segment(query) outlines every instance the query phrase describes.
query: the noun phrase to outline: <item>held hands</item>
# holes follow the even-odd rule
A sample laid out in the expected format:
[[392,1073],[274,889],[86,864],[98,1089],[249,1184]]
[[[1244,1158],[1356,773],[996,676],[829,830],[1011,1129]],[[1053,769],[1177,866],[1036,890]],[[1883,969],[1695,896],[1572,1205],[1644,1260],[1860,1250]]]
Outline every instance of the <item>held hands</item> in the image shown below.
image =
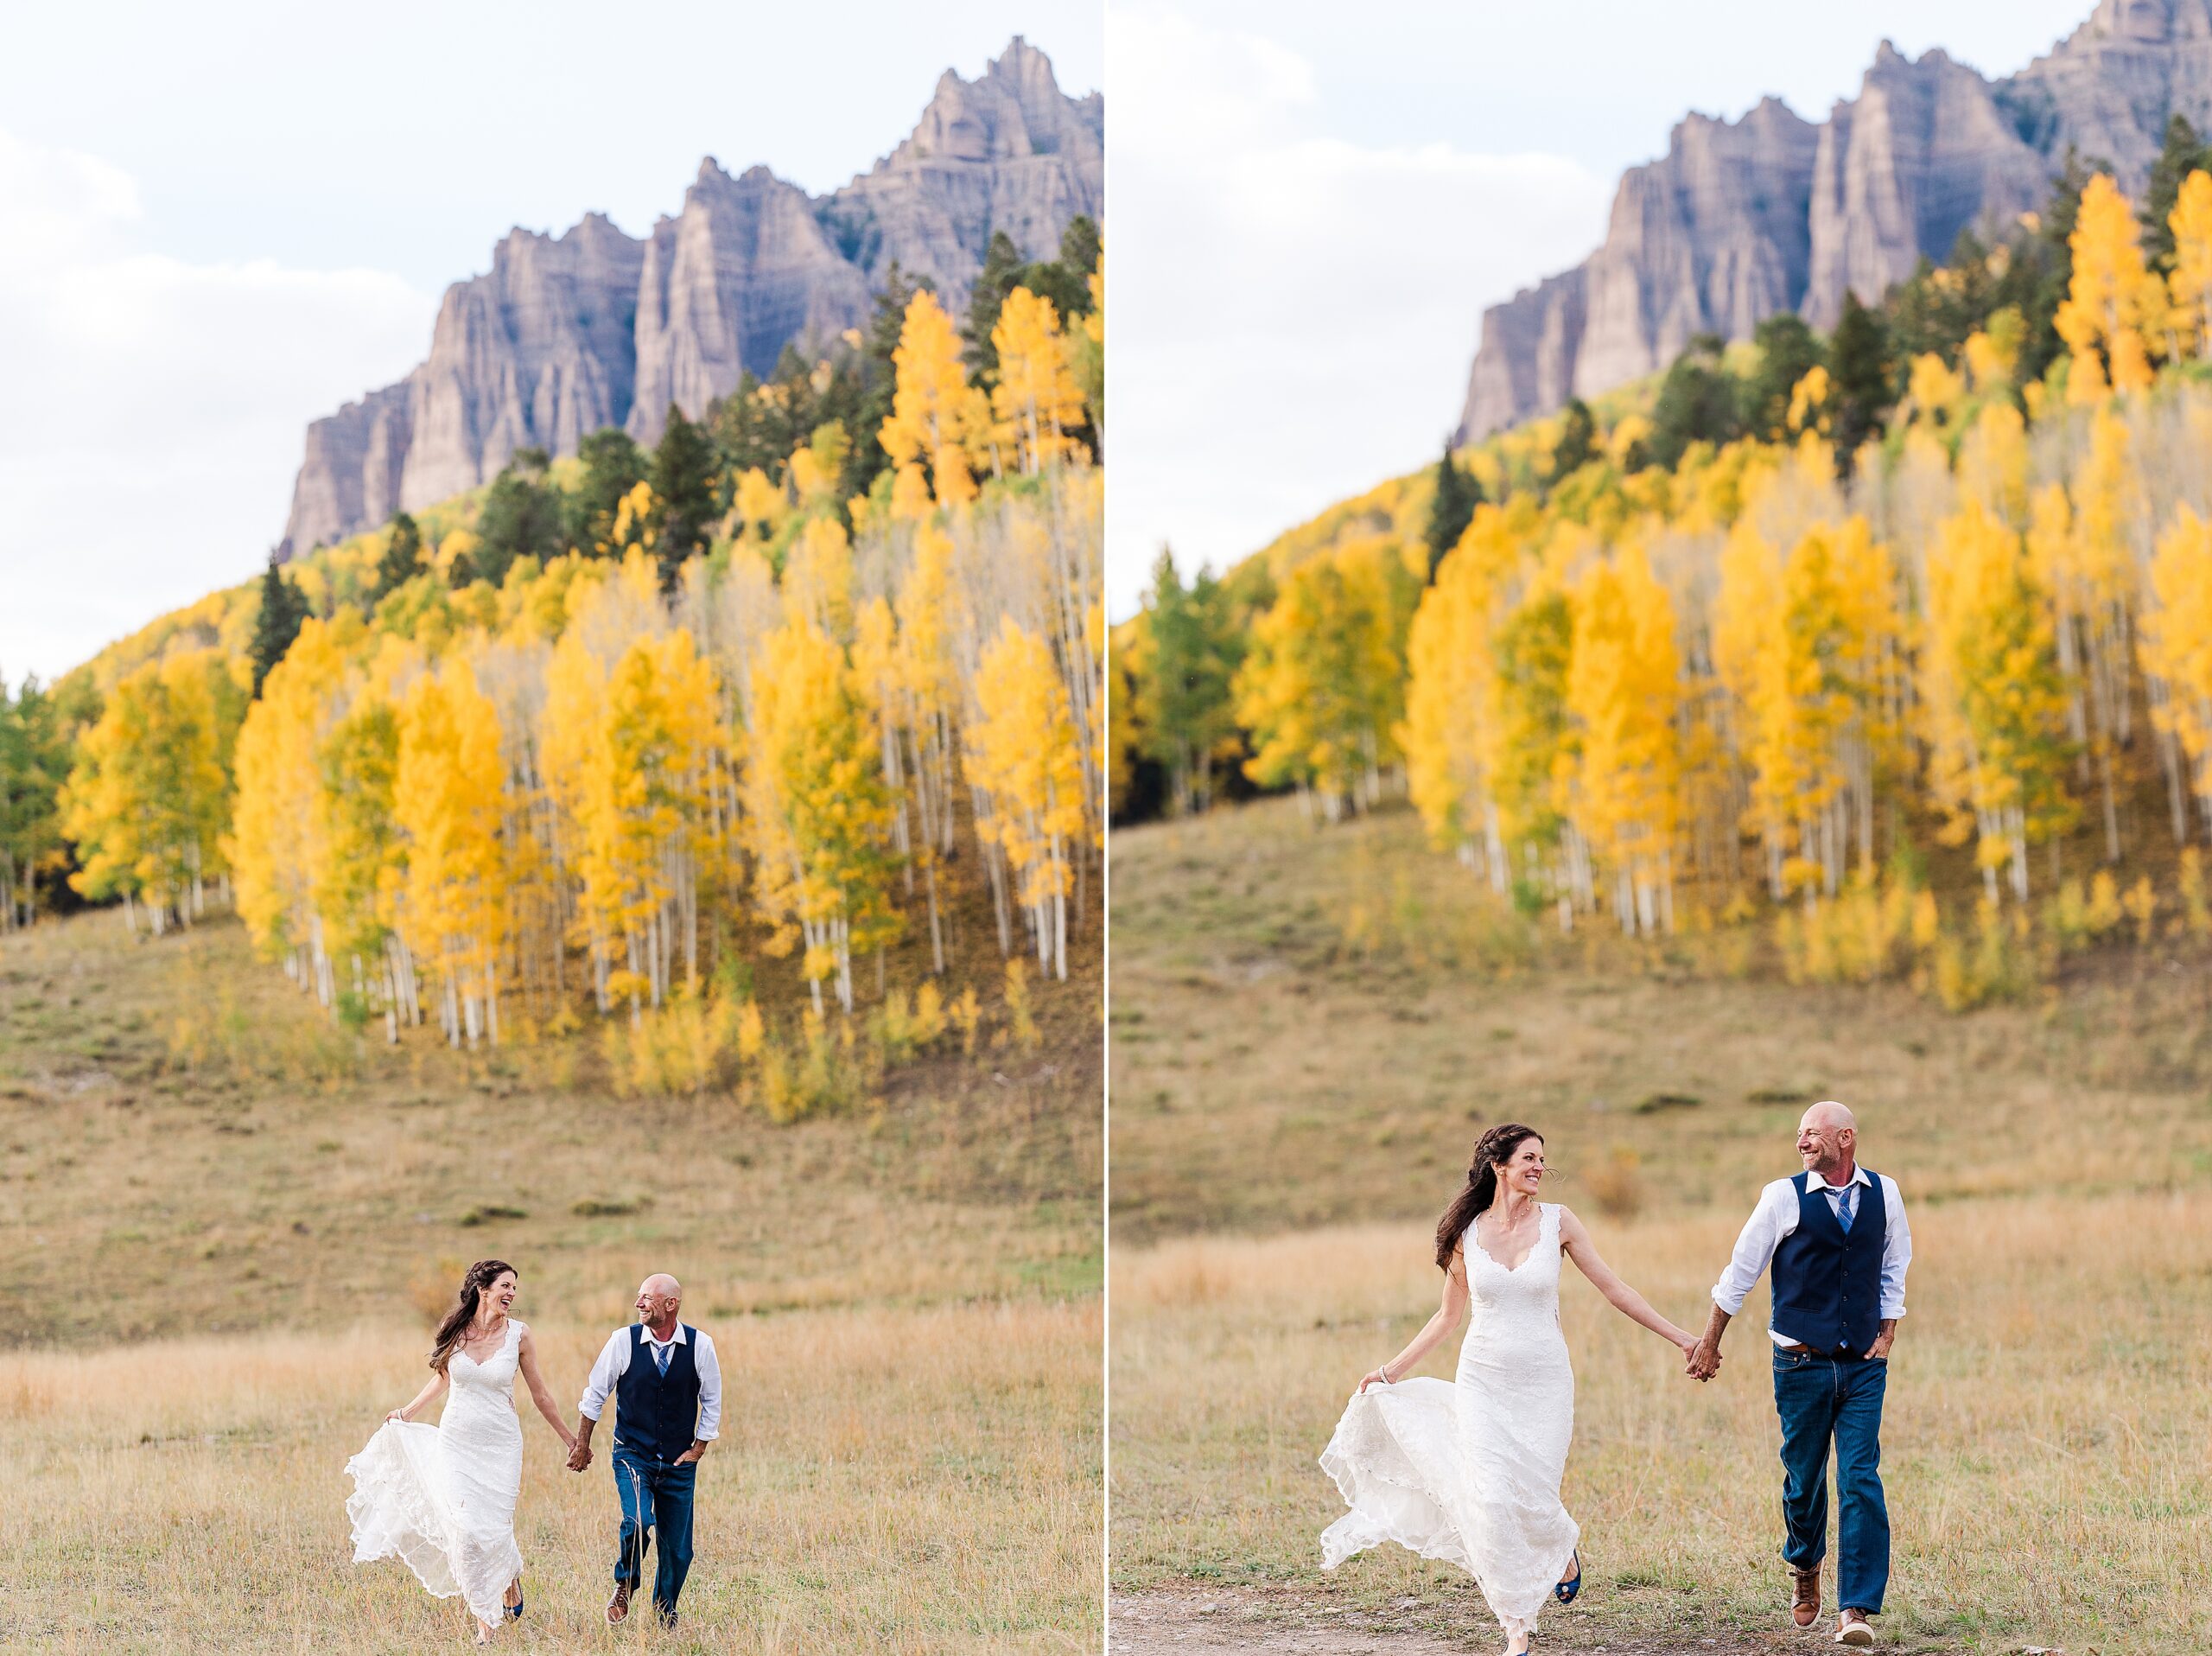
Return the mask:
[[589,1444],[578,1437],[571,1440],[565,1464],[569,1471],[580,1473],[586,1469],[591,1462],[592,1455]]
[[1707,1340],[1691,1338],[1683,1346],[1686,1360],[1686,1376],[1702,1382],[1708,1381],[1718,1373],[1722,1361],[1721,1354],[1716,1344]]

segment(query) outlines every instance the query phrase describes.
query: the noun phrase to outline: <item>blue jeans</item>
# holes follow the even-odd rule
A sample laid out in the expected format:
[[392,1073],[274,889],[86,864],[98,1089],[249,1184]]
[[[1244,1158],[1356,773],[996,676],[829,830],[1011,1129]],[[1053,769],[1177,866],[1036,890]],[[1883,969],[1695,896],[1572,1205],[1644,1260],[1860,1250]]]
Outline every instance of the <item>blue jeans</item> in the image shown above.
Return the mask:
[[1827,1457],[1831,1440],[1835,1449],[1839,1549],[1837,1608],[1876,1615],[1881,1611],[1889,1570],[1890,1527],[1879,1473],[1879,1431],[1886,1377],[1886,1361],[1777,1350],[1774,1354],[1775,1395],[1782,1428],[1781,1457],[1785,1472],[1783,1506],[1787,1534],[1782,1555],[1794,1569],[1812,1569],[1827,1553]]
[[644,1551],[658,1531],[658,1557],[652,1596],[656,1613],[673,1614],[690,1564],[693,1504],[696,1462],[680,1464],[657,1461],[618,1446],[611,1457],[622,1514],[614,1579],[635,1590],[641,1582]]

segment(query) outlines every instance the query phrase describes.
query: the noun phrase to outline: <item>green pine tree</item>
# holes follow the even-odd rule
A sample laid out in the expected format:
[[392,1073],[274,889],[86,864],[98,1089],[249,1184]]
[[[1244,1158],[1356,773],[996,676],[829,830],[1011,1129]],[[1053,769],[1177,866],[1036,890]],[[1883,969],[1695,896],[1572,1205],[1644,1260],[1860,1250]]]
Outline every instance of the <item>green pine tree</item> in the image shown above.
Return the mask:
[[275,554],[271,554],[261,585],[261,603],[251,645],[253,673],[251,695],[257,700],[268,673],[281,661],[297,636],[308,613],[308,603],[296,584],[285,576]]
[[1597,430],[1592,414],[1586,403],[1578,397],[1570,398],[1563,411],[1561,430],[1552,453],[1552,481],[1554,486],[1569,477],[1596,456]]
[[664,589],[673,590],[682,562],[706,549],[717,516],[716,498],[720,468],[719,456],[705,427],[690,420],[673,403],[669,407],[665,430],[654,455],[650,479],[659,516],[655,547]]
[[609,427],[585,436],[578,446],[583,468],[581,482],[569,501],[569,545],[589,556],[609,539],[620,500],[646,475],[646,457],[633,439],[620,428]]
[[995,378],[998,363],[991,336],[1006,296],[1020,282],[1025,264],[1018,247],[1002,230],[991,236],[982,270],[971,290],[968,315],[961,333],[966,343],[963,354],[971,382],[988,385]]
[[1434,491],[1424,536],[1427,551],[1427,579],[1432,583],[1440,564],[1463,535],[1484,498],[1478,480],[1457,464],[1447,438],[1435,473]]
[[2171,269],[2175,240],[2169,221],[2183,183],[2191,171],[2212,169],[2212,146],[2207,146],[2186,117],[2177,111],[2168,118],[2160,156],[2152,168],[2139,214],[2142,229],[2142,247],[2146,264],[2163,272]]
[[1751,435],[1770,440],[1786,436],[1787,417],[1792,393],[1805,374],[1823,360],[1821,343],[1809,327],[1795,312],[1778,312],[1758,323],[1753,336],[1759,353],[1758,367],[1744,386],[1744,422]]
[[1879,315],[1859,303],[1855,294],[1847,290],[1842,313],[1829,343],[1831,428],[1839,476],[1847,476],[1858,449],[1868,439],[1880,436],[1896,398],[1895,377],[1886,328]]
[[386,546],[378,564],[375,581],[367,596],[367,605],[372,610],[385,596],[422,572],[422,537],[418,525],[410,514],[403,511],[395,513],[390,523]]
[[542,448],[519,449],[493,481],[479,514],[475,530],[480,543],[473,556],[475,573],[496,586],[502,583],[515,560],[529,556],[542,564],[566,550],[565,506],[560,490],[548,481],[549,457]]

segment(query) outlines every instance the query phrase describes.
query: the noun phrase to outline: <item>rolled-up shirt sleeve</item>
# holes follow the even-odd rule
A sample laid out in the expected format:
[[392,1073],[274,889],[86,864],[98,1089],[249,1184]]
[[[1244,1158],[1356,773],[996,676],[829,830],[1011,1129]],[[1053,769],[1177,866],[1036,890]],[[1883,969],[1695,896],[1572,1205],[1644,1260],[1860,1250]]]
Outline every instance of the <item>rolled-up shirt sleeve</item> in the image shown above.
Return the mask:
[[1740,1232],[1730,1258],[1712,1291],[1713,1303],[1731,1317],[1738,1314],[1746,1297],[1769,1266],[1780,1241],[1796,1227],[1796,1189],[1789,1180],[1781,1180],[1768,1184]]
[[1885,1233],[1880,1287],[1880,1315],[1885,1319],[1901,1319],[1906,1313],[1904,1299],[1905,1280],[1911,1257],[1911,1240],[1901,1192],[1895,1181],[1887,1175],[1880,1175],[1885,1205]]
[[721,1400],[721,1379],[717,1355],[710,1337],[699,1332],[693,1360],[700,1385],[699,1414],[694,1436],[700,1442],[713,1441],[718,1435]]
[[607,1401],[626,1367],[630,1333],[626,1328],[612,1334],[593,1366],[578,1406],[581,1416],[595,1422],[601,1418]]

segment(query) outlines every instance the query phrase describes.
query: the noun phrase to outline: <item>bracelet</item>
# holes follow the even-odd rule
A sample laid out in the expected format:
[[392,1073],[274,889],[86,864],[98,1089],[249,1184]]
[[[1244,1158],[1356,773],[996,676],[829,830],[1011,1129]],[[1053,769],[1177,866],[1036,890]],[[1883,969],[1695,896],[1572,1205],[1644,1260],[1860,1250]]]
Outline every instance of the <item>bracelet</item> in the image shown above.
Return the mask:
[[1378,1366],[1378,1373],[1385,1384],[1395,1384],[1389,1373],[1387,1361]]

